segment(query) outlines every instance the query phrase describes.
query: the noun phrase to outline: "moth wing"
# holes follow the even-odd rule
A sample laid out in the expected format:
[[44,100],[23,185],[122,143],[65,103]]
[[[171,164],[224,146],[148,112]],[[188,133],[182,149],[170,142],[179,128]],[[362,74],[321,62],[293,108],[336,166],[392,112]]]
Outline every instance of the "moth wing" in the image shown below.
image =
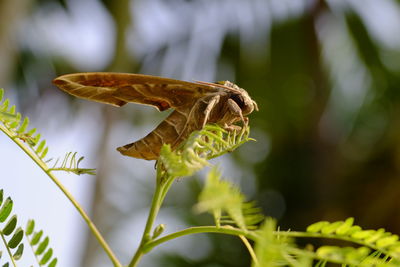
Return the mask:
[[154,106],[161,111],[171,108],[177,108],[194,103],[198,99],[210,93],[218,92],[220,89],[209,85],[189,82],[154,76],[138,74],[92,72],[94,73],[83,73],[69,74],[58,77],[53,82],[56,86],[70,94],[81,98],[117,106],[122,106],[128,102],[132,102],[141,104]]

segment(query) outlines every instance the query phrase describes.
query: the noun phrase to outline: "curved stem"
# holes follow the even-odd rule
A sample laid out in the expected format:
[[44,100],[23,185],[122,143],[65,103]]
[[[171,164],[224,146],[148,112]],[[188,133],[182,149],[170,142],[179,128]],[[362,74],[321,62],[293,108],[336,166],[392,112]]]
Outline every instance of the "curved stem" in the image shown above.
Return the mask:
[[175,179],[169,176],[168,173],[163,171],[161,165],[157,164],[157,169],[156,186],[152,201],[150,210],[143,235],[140,244],[131,261],[127,267],[135,267],[139,262],[142,256],[149,251],[147,248],[147,244],[152,241],[151,233],[154,222],[167,193]]
[[239,236],[243,236],[252,240],[256,240],[257,236],[251,232],[245,232],[244,230],[227,226],[218,227],[214,226],[201,226],[199,227],[192,227],[179,231],[151,241],[144,245],[144,250],[148,251],[161,244],[170,240],[183,236],[192,234],[205,233],[212,233],[225,234]]
[[259,263],[255,252],[253,248],[247,239],[247,238],[242,235],[239,235],[239,237],[243,243],[246,247],[249,252],[250,255],[252,259],[255,264],[255,266],[259,266]]
[[7,252],[14,267],[16,267],[17,266],[12,254],[12,253],[8,245],[7,246],[7,241],[6,241],[4,236],[2,232],[0,230],[0,234],[5,247],[6,247]]
[[128,266],[128,267],[132,267],[137,266],[141,258],[145,252],[144,246],[151,238],[151,231],[155,220],[162,203],[163,197],[163,192],[165,192],[164,187],[160,184],[162,183],[157,182],[156,184],[155,193],[154,193],[152,201],[150,210],[144,231],[142,237],[140,244],[137,250]]
[[12,132],[2,125],[0,125],[0,130],[2,131],[22,149],[48,176],[64,194],[78,211],[99,243],[110,259],[115,267],[121,267],[122,265],[117,258],[105,240],[89,217],[80,205],[75,199],[72,195],[50,171],[48,166],[39,158],[32,152],[30,148],[29,148],[20,140],[16,138]]

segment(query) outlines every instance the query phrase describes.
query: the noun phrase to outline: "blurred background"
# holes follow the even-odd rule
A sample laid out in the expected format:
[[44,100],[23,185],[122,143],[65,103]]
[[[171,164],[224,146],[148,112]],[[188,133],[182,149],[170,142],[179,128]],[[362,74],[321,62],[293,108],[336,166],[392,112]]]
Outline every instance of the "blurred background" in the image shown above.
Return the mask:
[[[77,151],[86,158],[82,166],[98,168],[97,177],[60,174],[61,181],[83,205],[118,256],[127,264],[140,241],[154,186],[154,163],[122,156],[114,148],[141,138],[154,128],[166,115],[151,108],[132,104],[117,108],[74,98],[58,90],[51,82],[56,76],[68,73],[90,71],[111,71],[150,74],[192,81],[230,80],[245,88],[261,109],[250,116],[251,134],[258,142],[248,143],[233,153],[215,160],[226,177],[240,186],[249,199],[257,200],[265,214],[277,218],[281,229],[304,230],[307,225],[320,220],[341,220],[351,216],[364,228],[381,228],[400,234],[400,1],[392,0],[337,1],[333,0],[118,0],[2,0],[0,6],[0,87],[5,88],[5,94],[31,122],[48,142],[50,157],[62,157],[65,152]],[[39,169],[10,140],[1,135],[1,165],[0,187],[15,200],[15,209],[23,225],[31,217],[36,219],[38,227],[45,230],[59,259],[59,266],[112,266],[70,203]],[[145,256],[141,266],[249,266],[250,259],[242,243],[236,238],[210,234],[185,237],[160,246]],[[197,178],[181,179],[173,187],[156,222],[166,224],[168,233],[190,226],[213,223],[211,216],[195,214],[192,209],[205,178],[200,173]]]

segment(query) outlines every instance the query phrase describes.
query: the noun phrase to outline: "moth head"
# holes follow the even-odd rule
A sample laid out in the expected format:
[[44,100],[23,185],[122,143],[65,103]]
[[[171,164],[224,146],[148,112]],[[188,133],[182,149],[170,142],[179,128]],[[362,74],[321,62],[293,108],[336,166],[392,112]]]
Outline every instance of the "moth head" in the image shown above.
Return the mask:
[[259,110],[258,109],[256,102],[253,100],[251,98],[246,91],[243,90],[242,92],[238,93],[233,93],[230,95],[230,99],[231,99],[239,106],[242,111],[243,116],[244,115],[247,115],[251,113],[255,110]]
[[255,101],[251,99],[246,90],[243,89],[231,82],[227,81],[219,82],[221,84],[226,88],[229,88],[230,92],[230,96],[229,98],[233,100],[241,109],[243,115],[247,115],[251,113],[255,110],[258,111],[258,107]]

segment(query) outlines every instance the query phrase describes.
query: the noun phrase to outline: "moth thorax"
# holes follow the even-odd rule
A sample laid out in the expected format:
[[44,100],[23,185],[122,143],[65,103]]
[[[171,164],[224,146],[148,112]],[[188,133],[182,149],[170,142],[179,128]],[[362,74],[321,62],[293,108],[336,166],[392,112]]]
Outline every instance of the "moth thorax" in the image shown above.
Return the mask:
[[229,81],[220,81],[216,83],[221,84],[227,87],[232,88],[238,90],[242,89],[241,88],[235,84]]

